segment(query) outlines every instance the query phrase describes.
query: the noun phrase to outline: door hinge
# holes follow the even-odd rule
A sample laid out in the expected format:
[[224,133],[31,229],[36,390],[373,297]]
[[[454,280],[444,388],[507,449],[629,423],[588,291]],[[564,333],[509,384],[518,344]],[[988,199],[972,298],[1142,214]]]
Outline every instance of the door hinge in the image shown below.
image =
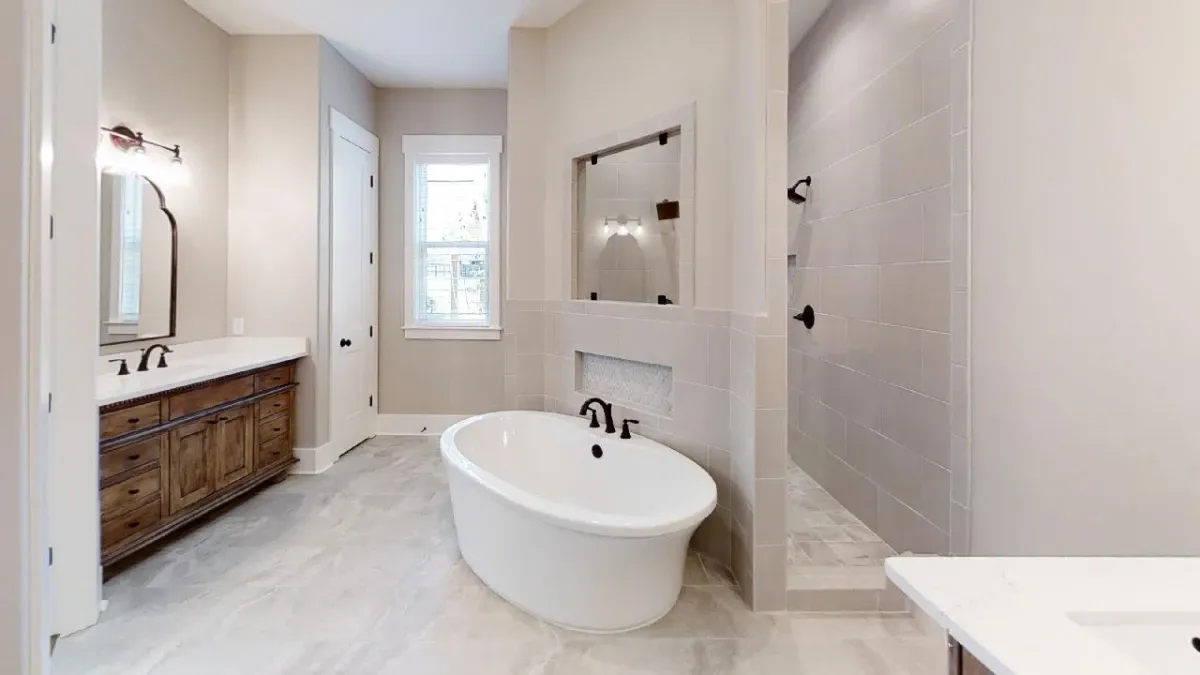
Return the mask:
[[52,412],[53,402],[53,394],[49,392],[48,397],[48,406],[47,411],[48,413]]
[[54,217],[52,214],[49,219],[49,238],[52,239],[54,238],[54,228],[55,222]]
[[369,264],[373,264],[373,260],[374,256],[373,252],[370,252],[369,255]]
[[370,326],[369,329],[369,337],[373,337],[373,326]]
[[373,407],[373,395],[371,396],[369,396],[369,407]]
[[53,547],[49,547],[48,552],[48,564],[52,567],[54,560],[54,554]]
[[370,176],[370,187],[372,187],[373,188],[375,186],[374,175]]
[[56,40],[57,30],[56,24],[52,23],[50,27],[50,41],[52,45],[56,44]]

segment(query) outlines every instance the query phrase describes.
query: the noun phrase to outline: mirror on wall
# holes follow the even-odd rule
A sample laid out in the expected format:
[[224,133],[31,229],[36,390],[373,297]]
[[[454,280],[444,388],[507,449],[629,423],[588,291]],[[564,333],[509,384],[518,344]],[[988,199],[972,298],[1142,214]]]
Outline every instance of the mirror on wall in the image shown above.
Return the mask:
[[574,221],[573,233],[575,260],[573,284],[575,299],[676,305],[680,302],[679,225],[682,175],[681,158],[682,138],[679,126],[634,141],[600,151],[575,160]]
[[100,303],[100,346],[174,336],[177,241],[176,222],[166,203],[162,189],[149,179],[136,173],[105,173],[101,175],[100,247],[101,254]]

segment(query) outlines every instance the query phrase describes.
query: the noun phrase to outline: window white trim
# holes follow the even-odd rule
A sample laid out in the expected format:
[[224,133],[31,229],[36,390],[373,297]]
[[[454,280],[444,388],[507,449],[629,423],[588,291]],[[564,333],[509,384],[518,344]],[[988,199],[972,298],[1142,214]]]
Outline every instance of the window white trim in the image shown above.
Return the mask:
[[[404,135],[402,140],[405,164],[405,339],[483,340],[500,340],[502,335],[501,318],[501,260],[500,249],[501,227],[501,155],[503,151],[502,136],[474,135]],[[489,315],[487,325],[440,324],[417,320],[415,309],[419,300],[416,273],[418,267],[414,183],[417,162],[439,160],[465,160],[488,164],[489,198],[488,280],[489,292]]]

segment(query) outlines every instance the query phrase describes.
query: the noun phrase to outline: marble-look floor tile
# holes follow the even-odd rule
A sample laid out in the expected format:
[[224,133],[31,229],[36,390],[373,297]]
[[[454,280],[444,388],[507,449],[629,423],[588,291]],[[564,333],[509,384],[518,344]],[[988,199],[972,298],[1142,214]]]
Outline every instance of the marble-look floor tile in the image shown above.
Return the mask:
[[[590,636],[551,626],[505,602],[483,584],[461,558],[455,538],[447,484],[435,439],[373,439],[353,450],[322,476],[292,476],[224,509],[121,568],[103,587],[109,606],[96,627],[61,639],[53,658],[54,675],[550,675],[598,675],[637,673],[705,675],[881,673],[899,675],[933,672],[942,649],[935,640],[921,637],[911,619],[850,619],[820,623],[807,616],[752,613],[741,600],[729,571],[711,558],[689,553],[679,603],[664,619],[651,626],[618,636]],[[813,520],[809,528],[844,526],[851,539],[835,542],[793,542],[792,561],[802,558],[810,570],[823,570],[802,546],[843,564],[833,547],[866,544],[834,510],[823,510],[822,488],[806,476],[789,474],[789,487],[807,493],[794,511]],[[870,574],[876,567],[838,567],[839,574]],[[870,553],[851,548],[841,551],[846,559]]]

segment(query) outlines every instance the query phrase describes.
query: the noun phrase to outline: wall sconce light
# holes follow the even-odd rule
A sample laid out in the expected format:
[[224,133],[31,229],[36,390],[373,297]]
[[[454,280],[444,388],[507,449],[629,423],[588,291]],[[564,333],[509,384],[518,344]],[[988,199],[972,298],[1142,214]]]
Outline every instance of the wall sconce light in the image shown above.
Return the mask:
[[608,236],[612,230],[612,225],[616,224],[616,233],[621,236],[628,236],[630,233],[629,223],[634,223],[634,233],[640,235],[643,230],[640,217],[631,219],[626,216],[622,215],[617,217],[606,217],[603,229],[603,233]]
[[106,134],[110,145],[102,149],[100,160],[103,169],[108,172],[142,175],[158,173],[154,168],[147,154],[147,145],[173,154],[159,178],[165,182],[176,185],[185,184],[190,181],[190,173],[188,167],[183,163],[180,145],[169,146],[147,139],[141,134],[124,125],[118,125],[111,128],[102,126],[100,130]]

